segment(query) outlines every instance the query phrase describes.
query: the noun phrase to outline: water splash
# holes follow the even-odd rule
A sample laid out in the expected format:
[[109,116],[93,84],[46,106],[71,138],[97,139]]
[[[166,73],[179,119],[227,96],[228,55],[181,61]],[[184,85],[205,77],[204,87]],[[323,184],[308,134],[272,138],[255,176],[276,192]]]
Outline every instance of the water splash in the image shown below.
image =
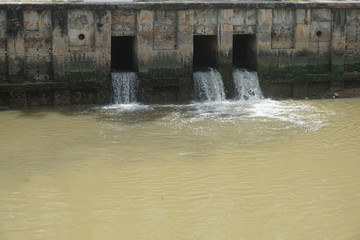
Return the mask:
[[[328,118],[336,113],[324,108],[316,103],[308,102],[302,102],[290,100],[284,101],[279,101],[268,99],[261,99],[259,100],[235,101],[207,102],[197,102],[187,105],[176,106],[176,111],[172,112],[164,118],[167,122],[167,125],[171,125],[176,129],[193,129],[198,133],[204,135],[213,134],[215,132],[220,134],[219,128],[233,126],[239,130],[239,134],[248,133],[247,137],[242,135],[246,140],[254,136],[261,135],[266,139],[270,138],[262,133],[269,131],[274,132],[288,131],[293,132],[313,132],[317,131],[328,124]],[[213,124],[219,127],[215,129]]]
[[138,83],[137,74],[134,72],[112,72],[111,75],[112,84],[113,92],[113,102],[116,104],[128,104],[136,102],[136,95],[138,87]]
[[216,101],[221,101],[225,100],[225,94],[224,87],[221,75],[216,69],[212,68],[207,68],[207,71],[198,71],[193,73],[194,85],[194,89],[195,99],[196,99],[203,102]]
[[243,68],[235,68],[234,67],[232,76],[235,89],[235,99],[240,101],[253,100],[259,100],[264,98],[259,84],[257,72],[250,72]]
[[[164,113],[164,120],[171,119],[166,125],[174,124],[176,128],[195,128],[199,130],[201,134],[205,134],[213,132],[213,124],[225,123],[222,126],[244,124],[245,128],[249,127],[255,129],[250,133],[255,135],[254,131],[262,132],[262,128],[273,131],[280,131],[286,129],[292,131],[316,131],[327,124],[327,116],[332,114],[308,103],[300,103],[296,101],[276,101],[264,98],[260,88],[256,72],[250,72],[244,69],[235,68],[233,71],[233,79],[236,90],[235,100],[225,100],[225,94],[222,79],[220,74],[216,69],[208,68],[207,71],[199,71],[194,73],[194,84],[195,96],[198,101],[187,105],[153,105],[147,106],[130,101],[131,97],[125,97],[130,103],[124,103],[123,96],[121,96],[119,101],[115,101],[115,96],[122,94],[135,96],[136,90],[132,94],[129,88],[137,89],[137,81],[131,83],[136,77],[136,73],[113,73],[113,84],[119,84],[114,89],[114,98],[115,104],[109,106],[103,107],[104,113],[116,120],[113,121],[134,122],[131,118],[138,114],[139,122],[151,119],[161,119]],[[122,93],[121,89],[128,89],[126,93]],[[259,127],[256,122],[262,122]],[[126,82],[123,80],[131,78]],[[115,76],[119,74],[123,76]],[[130,84],[134,84],[132,88]]]

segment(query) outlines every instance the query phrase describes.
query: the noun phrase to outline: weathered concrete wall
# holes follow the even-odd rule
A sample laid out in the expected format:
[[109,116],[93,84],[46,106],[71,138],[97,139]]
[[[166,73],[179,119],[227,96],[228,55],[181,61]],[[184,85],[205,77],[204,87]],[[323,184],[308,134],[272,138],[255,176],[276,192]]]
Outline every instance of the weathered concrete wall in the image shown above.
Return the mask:
[[231,76],[233,64],[233,36],[247,35],[248,59],[258,72],[263,90],[266,96],[299,98],[332,96],[334,92],[346,94],[346,89],[360,87],[360,3],[335,2],[331,3],[233,2],[211,3],[145,3],[101,4],[72,3],[46,4],[12,4],[0,3],[0,105],[23,106],[89,103],[106,103],[110,101],[111,46],[113,37],[133,36],[134,69],[140,74],[139,99],[144,102],[179,102],[191,100],[194,44],[194,36],[213,36],[216,40],[212,49],[216,58],[216,66],[222,74],[228,98],[232,96]]

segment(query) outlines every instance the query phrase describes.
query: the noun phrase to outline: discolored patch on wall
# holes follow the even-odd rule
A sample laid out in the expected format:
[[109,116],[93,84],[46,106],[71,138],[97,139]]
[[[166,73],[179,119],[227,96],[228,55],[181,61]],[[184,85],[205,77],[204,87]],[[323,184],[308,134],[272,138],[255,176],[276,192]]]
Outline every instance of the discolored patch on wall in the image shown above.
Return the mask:
[[[68,10],[68,30],[69,52],[65,64],[67,67],[67,81],[72,82],[81,80],[84,81],[91,81],[91,78],[83,78],[81,73],[85,73],[92,72],[96,70],[96,61],[97,57],[95,45],[95,29],[94,12],[91,10]],[[72,74],[70,73],[80,73],[78,74]]]
[[24,70],[26,77],[26,81],[48,81],[51,79],[52,69],[52,31],[51,10],[24,10],[24,47],[25,51],[24,56]]
[[294,48],[295,28],[296,27],[295,14],[296,13],[294,9],[274,9],[273,12],[272,22],[271,37],[271,48],[276,49],[290,49]]
[[235,35],[244,34],[255,34],[256,32],[257,14],[257,10],[255,9],[234,9],[233,14],[233,32]]
[[177,35],[178,29],[177,31],[178,21],[178,15],[176,11],[154,11],[153,38],[153,50],[175,50],[177,47]]
[[114,36],[134,36],[136,33],[136,13],[135,11],[115,10],[112,12],[111,19],[112,19],[111,26],[111,35]]
[[[93,48],[95,43],[94,18],[92,10],[68,10],[68,37],[69,41],[70,51],[79,51],[83,49],[77,47],[88,47]],[[89,48],[84,48],[87,49]]]
[[206,10],[194,10],[194,35],[215,35],[217,34],[218,16],[218,11],[214,9],[210,9]]
[[347,9],[347,16],[346,27],[345,42],[344,67],[346,72],[349,72],[360,71],[360,15],[360,10],[356,9]]
[[309,38],[308,65],[313,66],[309,69],[311,73],[319,74],[320,73],[327,73],[331,71],[330,65],[331,53],[331,39],[332,17],[332,13],[331,9],[311,9],[311,18]]
[[6,11],[4,10],[0,10],[0,82],[6,82],[7,80],[6,78],[7,70],[7,26]]

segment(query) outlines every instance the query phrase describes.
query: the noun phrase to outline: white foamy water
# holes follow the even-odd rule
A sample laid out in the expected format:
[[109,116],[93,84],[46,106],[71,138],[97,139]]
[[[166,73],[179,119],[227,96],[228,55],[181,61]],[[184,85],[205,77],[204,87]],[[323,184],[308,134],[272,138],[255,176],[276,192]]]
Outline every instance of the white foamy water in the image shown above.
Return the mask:
[[[206,102],[195,103],[180,107],[181,111],[172,114],[171,117],[177,118],[181,118],[180,124],[175,120],[170,122],[177,122],[176,126],[189,127],[193,127],[194,124],[198,124],[212,122],[219,122],[229,124],[244,124],[244,127],[249,126],[256,122],[263,123],[257,127],[262,128],[267,128],[275,130],[284,129],[292,129],[304,131],[317,131],[327,124],[327,120],[328,116],[333,115],[333,112],[316,107],[310,104],[295,102],[297,101],[277,101],[269,99],[258,99],[260,100],[236,101],[228,101]],[[211,125],[209,125],[207,132],[211,132]],[[201,125],[200,128],[204,128],[205,125]]]
[[201,101],[221,101],[225,100],[225,94],[224,87],[221,75],[216,69],[212,68],[208,68],[208,70],[206,71],[198,71],[193,73],[194,87],[194,94],[195,99]]
[[118,112],[127,112],[138,111],[146,109],[150,108],[149,107],[149,106],[137,103],[131,103],[129,104],[114,104],[107,106],[102,107],[103,109],[108,110],[115,110]]
[[136,95],[138,87],[138,81],[137,76],[135,72],[112,72],[111,75],[112,84],[113,92],[113,100],[115,104],[127,104],[136,102]]
[[235,99],[238,100],[242,101],[247,100],[255,100],[262,99],[263,95],[261,89],[259,85],[258,76],[256,72],[250,72],[243,68],[235,68],[234,67],[232,76],[235,89]]
[[259,83],[258,77],[256,72],[250,72],[243,68],[233,68],[233,81],[235,89],[235,96],[233,100],[225,100],[225,94],[222,79],[220,74],[216,69],[209,68],[207,72],[194,72],[194,85],[196,96],[199,101],[189,105],[180,107],[186,111],[187,118],[183,119],[182,123],[186,124],[199,123],[211,119],[211,121],[229,122],[234,121],[256,121],[267,122],[270,127],[275,129],[284,128],[295,128],[300,127],[306,131],[316,131],[326,124],[325,116],[331,113],[315,108],[310,105],[302,103],[300,104],[293,101],[276,101],[264,98]]

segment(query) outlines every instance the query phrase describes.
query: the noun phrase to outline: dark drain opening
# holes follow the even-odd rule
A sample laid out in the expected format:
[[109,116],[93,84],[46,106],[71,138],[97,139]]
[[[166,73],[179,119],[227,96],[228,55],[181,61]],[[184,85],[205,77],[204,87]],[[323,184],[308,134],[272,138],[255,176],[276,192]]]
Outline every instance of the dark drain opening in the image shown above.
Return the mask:
[[212,35],[210,36],[194,36],[193,42],[194,46],[193,57],[193,64],[194,68],[212,67],[216,67],[217,65],[216,57],[217,53],[217,41],[216,36]]
[[127,71],[136,71],[136,65],[134,60],[135,60],[134,56],[135,38],[131,36],[116,36],[111,38],[111,68],[113,69]]
[[233,38],[233,64],[238,67],[247,68],[247,69],[256,70],[256,42],[255,35],[251,34],[246,34],[244,35],[234,35]]

